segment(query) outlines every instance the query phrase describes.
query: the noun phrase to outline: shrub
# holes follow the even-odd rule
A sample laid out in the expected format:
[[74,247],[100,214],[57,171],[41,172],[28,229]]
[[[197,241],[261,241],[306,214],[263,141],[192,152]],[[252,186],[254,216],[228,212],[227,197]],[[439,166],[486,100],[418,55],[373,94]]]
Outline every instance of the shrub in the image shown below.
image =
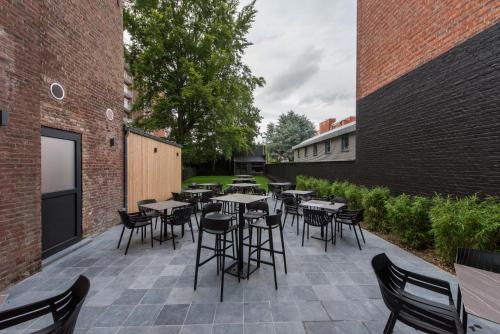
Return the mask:
[[428,212],[430,208],[431,201],[424,197],[419,196],[411,197],[404,194],[399,196],[388,199],[385,206],[387,211],[387,219],[388,227],[392,233],[398,235],[403,243],[417,249],[423,249],[429,246],[432,242],[431,225],[428,216]]
[[357,186],[353,184],[346,184],[344,190],[344,195],[345,197],[348,201],[348,205],[349,209],[355,210],[364,208],[363,207],[363,200],[365,193],[369,190],[366,188],[361,186]]
[[298,175],[296,178],[296,188],[299,190],[305,190],[309,181],[309,177],[302,175]]
[[330,187],[330,195],[338,196],[341,197],[345,197],[345,191],[349,185],[349,183],[345,181],[336,181],[332,183]]
[[457,248],[462,247],[481,249],[495,249],[500,238],[500,204],[496,198],[490,198],[480,203],[476,195],[459,199],[455,199],[449,196],[447,197],[436,196],[433,200],[434,204],[429,213],[430,216],[437,254],[445,261],[449,264],[453,264]]
[[364,193],[363,200],[363,207],[365,210],[364,221],[368,227],[374,230],[383,231],[389,231],[387,222],[386,224],[387,212],[385,206],[385,202],[388,200],[390,193],[389,189],[384,187],[374,187]]

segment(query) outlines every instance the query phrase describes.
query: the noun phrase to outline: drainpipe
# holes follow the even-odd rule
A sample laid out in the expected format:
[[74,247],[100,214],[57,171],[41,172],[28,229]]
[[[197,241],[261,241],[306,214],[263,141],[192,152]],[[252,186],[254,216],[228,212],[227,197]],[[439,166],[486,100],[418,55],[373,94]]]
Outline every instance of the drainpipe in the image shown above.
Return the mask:
[[129,133],[129,132],[126,126],[125,125],[124,132],[124,183],[124,201],[123,206],[128,212],[128,151],[127,140]]

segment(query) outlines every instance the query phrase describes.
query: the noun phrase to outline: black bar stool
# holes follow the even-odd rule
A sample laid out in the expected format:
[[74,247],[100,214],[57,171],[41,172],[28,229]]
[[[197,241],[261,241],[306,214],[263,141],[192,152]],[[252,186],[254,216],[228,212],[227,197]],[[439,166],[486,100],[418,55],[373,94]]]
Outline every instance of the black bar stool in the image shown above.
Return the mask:
[[[219,213],[213,213],[201,218],[198,239],[194,284],[194,291],[197,287],[198,273],[199,267],[216,257],[217,263],[217,273],[218,275],[220,270],[222,273],[221,284],[220,301],[223,301],[224,276],[225,274],[225,262],[226,256],[237,261],[237,257],[226,254],[226,250],[231,247],[234,247],[234,242],[227,240],[227,234],[231,233],[237,229],[237,225],[231,226],[232,217],[233,216]],[[215,247],[204,246],[202,243],[203,235],[206,233],[215,235]],[[201,249],[206,249],[214,251],[214,255],[200,262]],[[237,280],[240,280],[239,275]],[[236,248],[238,247],[236,243]]]
[[[283,234],[283,226],[281,222],[281,210],[278,210],[276,214],[266,216],[264,220],[252,221],[249,225],[249,243],[248,266],[248,279],[250,276],[250,265],[251,261],[257,262],[257,268],[259,268],[261,263],[273,266],[275,289],[278,289],[276,272],[275,257],[275,253],[283,255],[285,274],[287,274],[286,258]],[[273,233],[272,232],[275,228],[279,229],[281,244],[281,251],[274,249]],[[261,251],[266,251],[270,253],[272,262],[261,260]],[[268,240],[262,242],[262,231],[268,230]],[[253,229],[255,228],[257,232],[257,244],[253,245]],[[251,257],[257,251],[257,259]],[[262,247],[267,243],[269,243],[269,248]],[[252,247],[256,248],[252,251]]]

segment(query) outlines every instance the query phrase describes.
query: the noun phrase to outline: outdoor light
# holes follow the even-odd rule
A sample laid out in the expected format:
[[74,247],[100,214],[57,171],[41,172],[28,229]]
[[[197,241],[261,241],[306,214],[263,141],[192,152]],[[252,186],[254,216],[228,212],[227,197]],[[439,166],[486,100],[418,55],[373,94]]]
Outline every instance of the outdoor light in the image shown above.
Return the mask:
[[9,117],[9,113],[5,111],[0,110],[0,126],[6,126],[8,125]]
[[116,139],[112,138],[110,140],[110,145],[112,148],[115,144],[115,140]]
[[157,149],[158,150],[155,146],[154,151],[154,153],[157,153]]

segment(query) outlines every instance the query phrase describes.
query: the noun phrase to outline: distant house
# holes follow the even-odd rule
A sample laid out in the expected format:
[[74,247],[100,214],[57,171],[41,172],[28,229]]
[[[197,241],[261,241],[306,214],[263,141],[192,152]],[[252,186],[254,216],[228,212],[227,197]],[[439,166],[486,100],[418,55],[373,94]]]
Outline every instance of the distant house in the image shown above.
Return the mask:
[[332,125],[332,129],[308,139],[293,147],[294,158],[294,162],[334,161],[346,161],[355,160],[356,156],[355,151],[356,129],[356,121],[352,121],[349,123],[339,123]]
[[233,157],[234,167],[234,174],[237,175],[249,174],[251,175],[264,174],[266,160],[265,159],[265,147],[262,145],[256,145],[252,153],[241,155],[237,155]]

